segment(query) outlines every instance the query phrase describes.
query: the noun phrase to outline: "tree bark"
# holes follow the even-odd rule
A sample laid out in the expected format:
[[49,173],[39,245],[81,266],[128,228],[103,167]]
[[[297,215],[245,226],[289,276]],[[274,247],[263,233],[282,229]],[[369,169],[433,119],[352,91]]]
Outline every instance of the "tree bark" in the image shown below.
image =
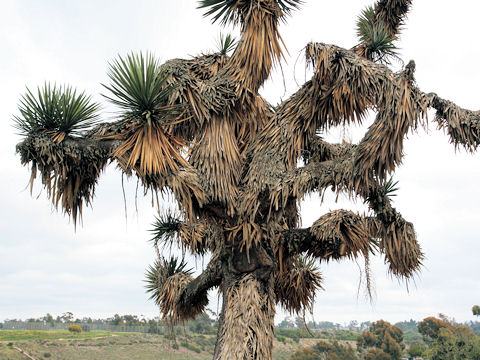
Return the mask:
[[214,355],[214,360],[271,360],[274,334],[275,297],[273,286],[273,274],[269,275],[267,279],[258,279],[253,271],[252,272],[223,284],[223,303]]
[[223,276],[221,288],[223,299],[222,309],[219,319],[219,327],[213,360],[271,360],[273,343],[275,306],[276,301],[274,289],[275,277],[273,255],[268,246],[264,243],[252,246],[248,251],[243,247],[226,248],[222,272]]

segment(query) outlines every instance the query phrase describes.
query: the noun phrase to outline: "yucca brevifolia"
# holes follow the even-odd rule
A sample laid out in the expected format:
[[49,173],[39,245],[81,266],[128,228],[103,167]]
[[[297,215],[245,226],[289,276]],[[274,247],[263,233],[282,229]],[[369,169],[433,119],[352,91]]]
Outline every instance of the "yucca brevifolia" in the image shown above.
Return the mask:
[[[233,42],[227,40],[219,53],[203,55],[188,60],[174,59],[159,66],[151,56],[131,55],[111,63],[109,98],[124,111],[117,122],[100,124],[85,132],[80,132],[83,122],[94,119],[89,111],[71,121],[69,113],[81,114],[93,106],[73,94],[51,96],[55,91],[46,86],[37,99],[30,92],[24,96],[16,122],[26,137],[17,147],[23,164],[32,163],[32,182],[38,171],[54,203],[76,219],[83,205],[90,203],[98,176],[109,161],[115,161],[125,174],[137,176],[147,192],[172,192],[178,203],[179,217],[161,216],[155,226],[155,241],[177,242],[186,250],[198,256],[212,255],[203,273],[194,279],[180,269],[166,270],[158,265],[159,273],[174,273],[159,283],[157,302],[165,315],[178,321],[193,317],[205,308],[209,289],[219,287],[224,297],[214,359],[271,359],[275,306],[279,304],[289,311],[300,311],[310,306],[322,280],[309,258],[324,262],[346,258],[366,257],[377,251],[383,253],[390,270],[395,276],[408,279],[421,267],[423,256],[412,226],[392,207],[389,196],[395,185],[387,179],[402,160],[403,140],[408,130],[427,125],[424,119],[428,108],[436,109],[435,121],[448,132],[452,142],[474,151],[480,142],[480,114],[462,109],[432,93],[422,93],[415,83],[413,61],[400,72],[393,72],[385,65],[396,53],[394,46],[411,0],[381,0],[363,12],[358,22],[359,44],[350,50],[317,42],[306,45],[306,57],[314,72],[312,78],[287,100],[275,107],[270,106],[257,92],[269,76],[273,66],[283,58],[283,43],[278,31],[278,23],[300,4],[300,0],[204,0],[199,3],[218,22],[239,24],[241,36],[231,56],[226,55]],[[299,229],[298,202],[308,193],[323,193],[327,188],[364,199],[371,212],[365,216],[339,209],[323,215],[309,228]],[[377,112],[376,118],[359,144],[330,144],[317,135],[333,126],[361,121],[369,109]]]

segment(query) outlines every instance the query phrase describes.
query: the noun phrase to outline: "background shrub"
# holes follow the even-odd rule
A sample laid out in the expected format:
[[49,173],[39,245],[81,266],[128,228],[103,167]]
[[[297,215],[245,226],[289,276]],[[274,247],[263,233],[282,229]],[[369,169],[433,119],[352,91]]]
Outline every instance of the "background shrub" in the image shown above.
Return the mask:
[[80,333],[82,332],[82,328],[80,326],[72,324],[68,327],[68,331],[72,332],[73,333]]

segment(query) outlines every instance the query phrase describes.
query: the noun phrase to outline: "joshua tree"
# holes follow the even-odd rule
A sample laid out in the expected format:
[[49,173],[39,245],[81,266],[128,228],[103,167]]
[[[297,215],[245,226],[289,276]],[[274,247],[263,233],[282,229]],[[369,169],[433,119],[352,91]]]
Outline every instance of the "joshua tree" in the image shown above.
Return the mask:
[[[31,164],[33,182],[38,173],[52,201],[75,220],[81,215],[82,206],[90,204],[98,177],[109,162],[116,162],[125,174],[137,176],[147,193],[173,193],[178,205],[179,217],[170,213],[160,217],[155,225],[155,241],[177,242],[187,251],[199,256],[210,255],[210,262],[196,279],[178,268],[158,272],[171,275],[161,281],[156,299],[164,315],[178,322],[201,313],[207,304],[207,291],[217,286],[224,297],[214,359],[271,359],[275,308],[277,304],[292,312],[310,307],[321,280],[311,260],[325,261],[368,256],[373,253],[382,252],[392,274],[407,280],[421,268],[423,256],[413,228],[392,205],[389,197],[395,185],[387,179],[402,160],[403,140],[408,131],[427,124],[425,117],[428,108],[436,109],[435,122],[447,131],[453,144],[474,151],[480,142],[480,113],[463,109],[433,93],[422,93],[414,79],[415,64],[411,61],[398,73],[387,68],[390,59],[397,57],[395,43],[412,0],[380,0],[362,13],[358,21],[359,44],[351,49],[312,42],[305,47],[306,62],[313,68],[313,76],[292,96],[274,108],[259,95],[259,89],[269,76],[273,66],[282,60],[284,48],[277,25],[300,5],[300,0],[201,0],[200,4],[215,21],[240,25],[241,36],[237,44],[226,38],[219,52],[185,60],[175,59],[160,65],[149,55],[130,55],[111,63],[108,99],[120,107],[122,113],[116,122],[98,123],[97,106],[86,96],[66,87],[45,86],[35,95],[29,91],[22,98],[15,124],[26,137],[17,147],[22,164]],[[308,193],[322,193],[328,189],[363,199],[370,209],[365,216],[341,209],[324,214],[309,228],[299,228],[298,202]],[[331,144],[319,136],[333,126],[361,122],[369,109],[376,112],[376,119],[358,144]]]

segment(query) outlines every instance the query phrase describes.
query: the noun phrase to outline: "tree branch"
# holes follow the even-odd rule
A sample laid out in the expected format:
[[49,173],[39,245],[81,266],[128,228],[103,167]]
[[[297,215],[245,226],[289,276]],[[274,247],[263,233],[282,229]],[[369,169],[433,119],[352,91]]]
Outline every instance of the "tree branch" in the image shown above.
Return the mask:
[[211,288],[220,285],[222,280],[222,262],[220,256],[214,256],[210,261],[205,270],[196,278],[189,282],[185,288],[181,292],[178,297],[177,303],[178,311],[181,313],[186,315],[184,318],[196,316],[198,314],[192,314],[192,308],[195,308],[197,304],[208,302],[207,297],[207,291]]
[[366,256],[376,248],[375,235],[371,233],[368,223],[368,217],[361,216],[350,211],[344,210],[335,210],[324,215],[315,222],[312,227],[304,229],[293,229],[282,232],[281,239],[281,243],[286,257],[288,257],[305,253],[321,260],[337,260],[344,257],[355,258],[360,255]]

